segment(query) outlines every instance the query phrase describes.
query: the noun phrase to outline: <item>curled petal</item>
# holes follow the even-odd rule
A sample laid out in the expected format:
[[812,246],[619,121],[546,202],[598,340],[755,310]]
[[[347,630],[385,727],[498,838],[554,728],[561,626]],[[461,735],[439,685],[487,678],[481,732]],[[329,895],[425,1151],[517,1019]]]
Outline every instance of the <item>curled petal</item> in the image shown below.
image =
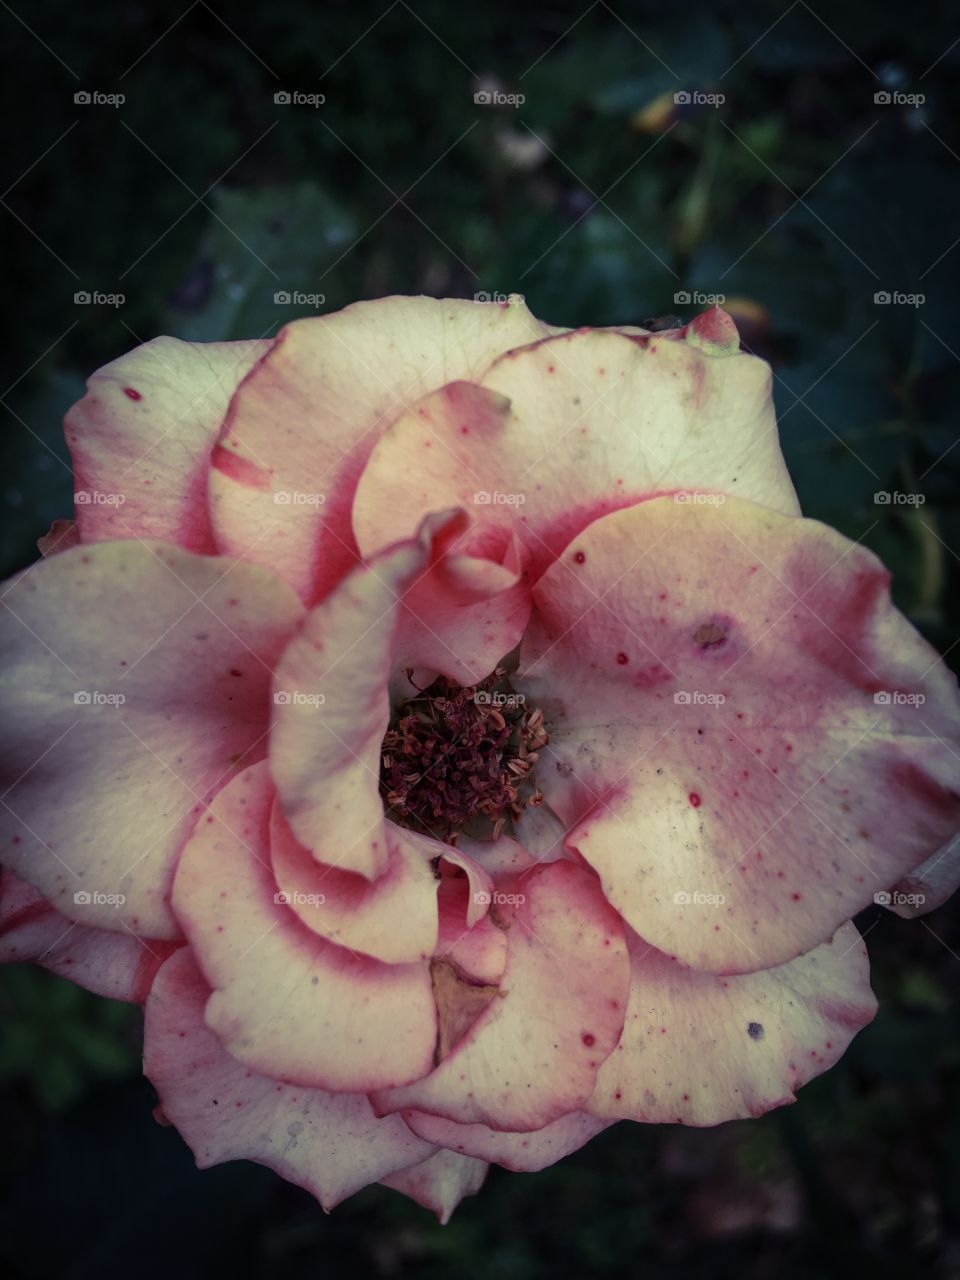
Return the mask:
[[[436,574],[445,576],[447,601],[453,605],[458,597],[458,566],[446,563],[446,546],[467,522],[462,512],[449,512],[427,517],[416,538],[398,545],[348,577],[326,601],[312,610],[278,665],[274,683],[276,702],[269,757],[285,815],[298,839],[320,861],[372,878],[384,872],[389,861],[388,837],[379,790],[381,746],[390,716],[389,684],[398,667],[434,661],[437,654],[410,647],[404,615],[411,597],[423,609],[423,582]],[[481,679],[518,640],[524,623],[516,615],[511,623],[494,620],[481,636],[472,678]],[[472,579],[462,587],[463,614],[487,607],[495,615],[500,597],[480,605],[472,604],[477,583]],[[425,611],[417,616],[439,643],[445,626],[445,617]],[[490,591],[501,591],[499,577],[490,584]],[[524,621],[529,609],[528,596],[522,612]],[[459,667],[450,657],[450,672]]]
[[378,435],[405,408],[435,387],[457,378],[478,378],[500,353],[551,332],[520,305],[500,307],[455,300],[396,297],[356,304],[334,314],[295,321],[282,330],[272,350],[238,391],[216,449],[210,487],[212,521],[220,549],[271,567],[293,585],[308,605],[318,602],[359,562],[349,516],[358,479]]
[[336,1093],[284,1083],[250,1070],[227,1053],[204,1022],[204,1008],[210,992],[186,947],[167,960],[157,977],[145,1008],[144,1072],[157,1089],[163,1118],[174,1125],[194,1152],[200,1169],[236,1159],[249,1159],[268,1166],[284,1178],[310,1191],[327,1211],[361,1188],[430,1156],[436,1148],[414,1135],[399,1117],[376,1118],[364,1094]]
[[695,490],[732,493],[791,515],[800,510],[779,450],[768,366],[749,354],[715,354],[697,344],[654,334],[579,329],[509,352],[493,365],[479,385],[452,382],[399,417],[375,447],[358,486],[353,519],[358,544],[365,556],[412,532],[425,512],[440,506],[464,505],[479,517],[459,549],[486,555],[515,532],[522,539],[533,581],[582,528],[602,515],[664,492]]
[[307,928],[285,902],[270,868],[269,823],[274,793],[265,763],[246,770],[219,794],[183,852],[174,885],[173,904],[202,971],[213,990],[204,1017],[230,1054],[256,1071],[282,1081],[337,1091],[362,1092],[415,1080],[430,1069],[438,1030],[428,964],[384,964],[330,943]]
[[65,417],[65,435],[73,459],[77,526],[83,543],[121,538],[160,539],[200,553],[216,552],[207,514],[207,485],[211,453],[233,393],[250,369],[271,347],[269,340],[196,344],[161,336],[103,367],[89,379],[87,394]]
[[11,581],[0,607],[0,691],[6,734],[1,778],[5,796],[0,816],[0,859],[72,920],[150,937],[176,937],[179,933],[166,901],[177,855],[210,797],[239,769],[265,754],[271,672],[302,610],[289,587],[256,566],[192,554],[167,545],[128,541],[76,547],[37,563]]
[[848,922],[825,944],[784,965],[757,973],[725,977],[688,969],[631,934],[631,990],[623,1034],[616,1050],[600,1068],[595,1092],[586,1109],[603,1118],[705,1126],[761,1114],[793,1100],[795,1090],[833,1065],[844,1052],[855,1034],[873,1018],[877,1005],[869,984],[869,959],[856,927]]

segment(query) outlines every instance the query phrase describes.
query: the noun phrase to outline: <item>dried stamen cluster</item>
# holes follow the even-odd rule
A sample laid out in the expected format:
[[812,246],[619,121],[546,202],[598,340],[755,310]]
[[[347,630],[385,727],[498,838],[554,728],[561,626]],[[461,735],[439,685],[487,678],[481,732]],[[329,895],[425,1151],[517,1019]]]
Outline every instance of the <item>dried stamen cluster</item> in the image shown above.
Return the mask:
[[522,697],[509,690],[504,669],[498,667],[490,677],[474,686],[462,687],[442,676],[400,707],[383,738],[380,787],[390,816],[395,822],[453,844],[464,824],[476,819],[490,821],[493,839],[500,836],[508,819],[518,819],[526,805],[540,806],[544,799],[536,782],[535,769],[540,750],[549,740],[540,709],[526,710]]

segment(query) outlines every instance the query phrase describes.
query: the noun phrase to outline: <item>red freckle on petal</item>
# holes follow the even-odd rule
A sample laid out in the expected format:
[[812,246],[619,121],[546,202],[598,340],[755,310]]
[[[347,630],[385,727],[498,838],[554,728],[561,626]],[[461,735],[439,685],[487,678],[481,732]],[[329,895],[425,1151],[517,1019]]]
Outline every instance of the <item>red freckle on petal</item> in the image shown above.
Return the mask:
[[699,794],[695,792],[691,792],[688,796],[689,803],[692,807],[696,808],[700,807],[701,802],[701,798]]
[[742,775],[745,779],[749,777],[749,771],[745,770],[744,770]]
[[243,676],[243,671],[239,669],[231,668],[229,673],[231,677],[239,678]]
[[664,1034],[668,1031],[666,1027],[661,1027],[660,1030],[662,1034]]
[[751,574],[755,573],[759,567],[758,565],[754,565],[749,568],[748,573]]
[[736,718],[742,720],[743,718],[743,713],[736,713]]
[[782,870],[781,870],[777,872],[777,877],[780,878],[784,878],[786,873]]
[[682,1100],[685,1101],[689,1101],[691,1097],[687,1094],[683,1094],[685,1095],[682,1095]]
[[124,387],[124,394],[133,401],[140,401],[142,397],[141,393],[131,387]]
[[801,901],[801,893],[794,892],[791,896],[793,901]]
[[574,554],[574,560],[577,564],[581,564],[585,563],[586,557],[584,552],[579,551]]
[[583,1033],[581,1037],[582,1043],[588,1047],[594,1046],[596,1040],[595,1036],[591,1033]]
[[605,368],[599,368],[598,371],[599,375],[604,376],[606,372]]
[[553,365],[549,365],[547,370],[549,374],[553,374],[555,371],[555,366]]
[[616,662],[620,665],[625,665],[629,662],[629,658],[627,654],[623,652],[618,652],[616,656]]
[[210,815],[211,816],[208,816],[206,820],[208,824],[212,824],[215,820],[214,816]]
[[715,923],[714,927],[714,931],[720,932],[720,925]]
[[787,752],[791,752],[793,751],[793,747],[790,743],[786,745],[786,750]]
[[621,1090],[620,1092],[619,1090],[615,1092],[615,1100],[620,1100],[622,1096]]

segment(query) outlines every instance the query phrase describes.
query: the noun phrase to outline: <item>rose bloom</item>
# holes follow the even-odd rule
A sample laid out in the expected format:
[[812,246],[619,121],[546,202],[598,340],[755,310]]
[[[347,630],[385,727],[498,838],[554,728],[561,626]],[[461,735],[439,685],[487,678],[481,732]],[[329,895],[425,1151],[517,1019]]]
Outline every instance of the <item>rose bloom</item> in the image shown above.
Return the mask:
[[312,1192],[326,1210],[373,1181],[397,1189],[446,1218],[495,1163],[515,1171],[541,1170],[620,1119],[705,1126],[770,1111],[835,1062],[875,1011],[865,947],[850,917],[875,900],[905,915],[939,905],[960,876],[947,845],[957,827],[960,708],[954,676],[889,601],[889,575],[871,552],[801,514],[779,450],[768,366],[742,352],[732,319],[716,308],[676,331],[557,329],[538,322],[523,306],[393,297],[290,323],[275,340],[197,345],[160,337],[101,369],[66,419],[77,511],[41,541],[45,558],[6,585],[2,626],[5,758],[1,943],[5,960],[32,959],[98,993],[144,1005],[146,1075],[200,1165],[251,1158]]

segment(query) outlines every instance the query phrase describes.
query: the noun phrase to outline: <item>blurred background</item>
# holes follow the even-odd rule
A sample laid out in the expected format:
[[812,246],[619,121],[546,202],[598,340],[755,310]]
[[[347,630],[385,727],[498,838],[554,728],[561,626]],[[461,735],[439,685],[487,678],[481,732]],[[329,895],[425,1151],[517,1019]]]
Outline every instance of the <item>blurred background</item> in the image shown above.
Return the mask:
[[[947,4],[807,3],[554,3],[451,5],[440,0],[223,5],[221,0],[77,4],[72,0],[0,0],[0,91],[4,99],[0,212],[4,261],[2,573],[35,559],[35,539],[73,506],[60,420],[94,368],[161,332],[195,340],[271,336],[291,318],[396,291],[467,297],[522,293],[536,316],[561,325],[606,325],[692,315],[720,299],[737,318],[745,345],[772,361],[783,444],[805,510],[875,549],[893,569],[896,600],[952,664],[958,632],[960,329],[953,282],[960,255],[960,142],[956,101],[960,25]],[[28,1280],[127,1276],[271,1280],[353,1275],[541,1279],[565,1269],[578,1276],[710,1277],[915,1276],[960,1277],[960,914],[950,906],[909,925],[875,907],[862,915],[882,1010],[837,1068],[804,1090],[794,1108],[708,1131],[619,1125],[558,1167],[533,1176],[493,1171],[481,1197],[464,1202],[447,1229],[391,1191],[370,1189],[325,1218],[310,1198],[257,1166],[235,1164],[199,1174],[176,1134],[153,1123],[151,1089],[138,1075],[139,1015],[23,965],[0,972],[1,1272]]]

